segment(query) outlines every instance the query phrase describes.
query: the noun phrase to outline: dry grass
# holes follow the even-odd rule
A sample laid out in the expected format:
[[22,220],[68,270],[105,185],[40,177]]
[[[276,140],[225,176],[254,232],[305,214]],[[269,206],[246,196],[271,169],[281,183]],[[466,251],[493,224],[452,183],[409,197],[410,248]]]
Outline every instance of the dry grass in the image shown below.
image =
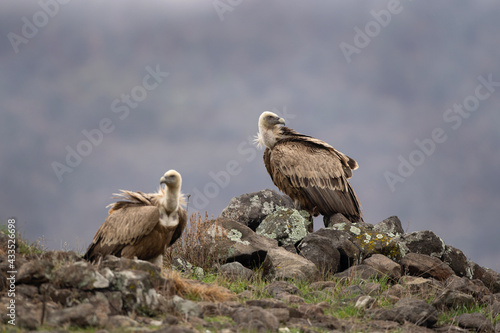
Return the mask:
[[190,220],[180,239],[171,247],[166,250],[165,257],[165,265],[170,266],[173,258],[180,257],[184,259],[194,266],[200,267],[207,271],[212,270],[219,265],[222,257],[227,248],[223,246],[221,240],[225,238],[226,234],[225,229],[219,227],[216,220],[208,218],[208,213],[205,212],[205,216],[203,220],[201,214],[195,213],[190,216]]
[[193,299],[199,301],[199,300],[215,302],[222,302],[236,299],[236,294],[223,287],[213,284],[209,284],[194,280],[186,279],[182,278],[179,272],[169,270],[171,271],[164,272],[164,277],[174,282],[174,288],[177,294],[184,298]]

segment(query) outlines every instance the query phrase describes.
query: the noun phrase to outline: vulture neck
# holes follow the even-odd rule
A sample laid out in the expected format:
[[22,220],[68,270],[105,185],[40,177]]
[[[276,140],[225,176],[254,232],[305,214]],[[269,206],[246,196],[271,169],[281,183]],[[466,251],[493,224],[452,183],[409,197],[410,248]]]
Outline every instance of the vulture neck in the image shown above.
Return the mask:
[[178,223],[177,214],[176,214],[179,203],[180,195],[180,187],[171,186],[167,186],[165,190],[164,196],[160,200],[159,209],[159,213],[160,217],[159,220],[160,224],[164,227],[175,227]]
[[265,146],[269,148],[270,149],[272,149],[279,140],[282,139],[282,135],[281,126],[278,126],[268,127],[260,125],[259,128],[258,138],[257,139],[259,146]]
[[167,186],[165,195],[163,198],[162,206],[164,207],[167,214],[169,214],[176,210],[177,210],[177,206],[179,205],[179,188],[175,186],[169,187],[171,186]]

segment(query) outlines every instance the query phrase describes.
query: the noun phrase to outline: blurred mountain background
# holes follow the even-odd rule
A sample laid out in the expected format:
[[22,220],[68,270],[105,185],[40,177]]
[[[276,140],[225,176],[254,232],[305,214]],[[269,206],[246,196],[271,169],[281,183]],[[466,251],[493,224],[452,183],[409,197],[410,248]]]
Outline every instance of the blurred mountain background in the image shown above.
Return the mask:
[[[359,162],[351,182],[360,199],[366,222],[375,224],[392,215],[399,216],[406,231],[431,230],[479,264],[500,271],[500,153],[500,42],[500,7],[497,2],[483,1],[398,2],[392,1],[339,2],[194,0],[190,1],[98,1],[39,0],[0,2],[0,221],[15,217],[18,231],[31,242],[42,237],[49,248],[84,251],[106,216],[111,195],[119,189],[155,191],[165,170],[176,169],[183,175],[183,193],[191,194],[189,211],[218,216],[233,196],[268,188],[276,189],[262,164],[262,152],[251,143],[260,113],[267,109],[284,116],[290,128],[322,139]],[[315,228],[321,227],[321,219],[316,219]]]

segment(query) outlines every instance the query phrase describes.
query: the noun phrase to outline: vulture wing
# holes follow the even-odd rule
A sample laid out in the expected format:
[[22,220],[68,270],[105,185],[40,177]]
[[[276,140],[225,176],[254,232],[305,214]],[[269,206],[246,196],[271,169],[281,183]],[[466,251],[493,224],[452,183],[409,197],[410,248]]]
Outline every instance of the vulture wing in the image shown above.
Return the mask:
[[352,169],[357,168],[357,164],[354,160],[338,151],[329,145],[317,139],[305,136],[288,138],[278,141],[272,150],[266,149],[264,156],[265,165],[275,185],[282,191],[300,203],[301,207],[309,211],[315,216],[319,213],[326,216],[336,213],[341,213],[350,218],[360,217],[359,201],[347,180],[352,176]]

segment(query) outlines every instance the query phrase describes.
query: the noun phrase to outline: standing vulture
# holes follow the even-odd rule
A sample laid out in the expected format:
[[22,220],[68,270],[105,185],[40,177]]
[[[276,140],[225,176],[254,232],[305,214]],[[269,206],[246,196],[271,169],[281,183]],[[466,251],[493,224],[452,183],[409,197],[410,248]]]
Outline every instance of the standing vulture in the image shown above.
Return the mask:
[[321,140],[298,133],[292,129],[280,125],[285,125],[284,119],[271,112],[267,111],[262,113],[259,119],[259,131],[256,138],[256,143],[261,147],[266,146],[263,158],[267,170],[273,182],[280,190],[293,199],[296,205],[307,211],[313,216],[323,215],[326,223],[327,218],[337,213],[341,213],[352,222],[362,221],[359,201],[348,180],[352,175],[352,171],[358,168],[357,162]]
[[[157,193],[134,192],[122,190],[120,194],[116,194],[118,198],[124,199],[110,205],[109,215],[96,233],[93,240],[84,256],[85,260],[94,261],[109,254],[124,258],[146,260],[161,267],[163,266],[163,254],[166,248],[172,245],[181,235],[187,223],[187,211],[182,207],[185,203],[184,198],[180,191],[182,180],[181,176],[176,170],[168,170],[160,180],[160,188]],[[162,188],[161,184],[167,185]]]

